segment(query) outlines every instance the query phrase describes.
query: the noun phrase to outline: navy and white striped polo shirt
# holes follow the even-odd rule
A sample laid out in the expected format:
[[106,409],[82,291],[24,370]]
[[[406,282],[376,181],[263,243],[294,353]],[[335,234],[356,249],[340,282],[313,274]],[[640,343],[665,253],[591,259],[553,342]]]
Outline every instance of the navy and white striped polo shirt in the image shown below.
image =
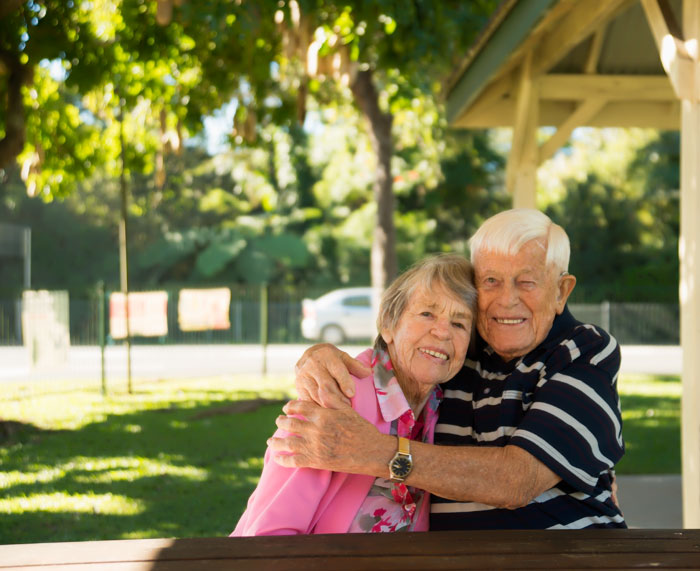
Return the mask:
[[617,341],[599,327],[577,322],[567,308],[554,321],[550,333],[541,345],[524,357],[506,363],[479,339],[475,360],[468,358],[464,367],[454,379],[443,385],[444,395],[435,432],[435,443],[445,445],[502,446],[509,444],[525,449],[562,478],[558,485],[537,497],[526,506],[515,509],[503,509],[473,502],[459,502],[432,496],[430,529],[575,529],[593,527],[626,527],[622,514],[611,499],[612,468],[623,455],[622,425],[617,388],[620,354]]

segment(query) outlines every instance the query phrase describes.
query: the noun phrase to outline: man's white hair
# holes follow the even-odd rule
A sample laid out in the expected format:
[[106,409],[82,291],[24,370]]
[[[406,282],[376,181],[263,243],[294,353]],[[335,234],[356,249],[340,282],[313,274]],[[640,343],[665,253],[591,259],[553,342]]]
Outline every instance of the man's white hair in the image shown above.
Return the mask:
[[469,241],[470,247],[472,264],[479,252],[491,252],[509,255],[516,255],[524,245],[533,240],[538,240],[542,247],[546,249],[546,264],[555,268],[561,272],[567,272],[570,255],[570,244],[568,236],[562,227],[552,222],[550,218],[539,210],[519,208],[503,211],[487,219],[482,224]]

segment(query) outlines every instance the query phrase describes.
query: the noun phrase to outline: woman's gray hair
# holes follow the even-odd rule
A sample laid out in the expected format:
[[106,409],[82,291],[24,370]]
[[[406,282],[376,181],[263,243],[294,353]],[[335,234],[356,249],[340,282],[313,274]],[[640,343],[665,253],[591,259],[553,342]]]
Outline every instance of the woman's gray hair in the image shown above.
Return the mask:
[[477,294],[474,282],[474,270],[472,264],[463,256],[455,254],[438,254],[422,259],[396,278],[384,292],[380,302],[377,320],[377,328],[379,332],[375,345],[385,350],[387,346],[381,335],[383,329],[394,331],[411,297],[418,287],[422,286],[429,291],[436,287],[442,287],[466,305],[475,319]]
[[478,253],[485,251],[510,255],[516,255],[524,245],[532,240],[538,240],[546,252],[546,266],[552,266],[561,272],[567,272],[570,255],[570,244],[568,236],[562,227],[552,222],[550,218],[539,210],[522,208],[503,211],[489,218],[484,222],[470,239],[471,259],[473,264]]

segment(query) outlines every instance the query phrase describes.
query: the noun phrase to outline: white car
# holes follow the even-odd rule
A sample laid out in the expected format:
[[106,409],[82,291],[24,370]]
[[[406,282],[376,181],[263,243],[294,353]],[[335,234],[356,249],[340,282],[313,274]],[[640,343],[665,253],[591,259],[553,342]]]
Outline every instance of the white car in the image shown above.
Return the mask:
[[302,300],[302,312],[303,318],[301,324],[302,335],[307,339],[318,340],[335,344],[339,344],[352,339],[373,340],[377,333],[376,328],[376,318],[372,306],[372,287],[357,287],[338,289],[327,293],[315,300],[307,299]]

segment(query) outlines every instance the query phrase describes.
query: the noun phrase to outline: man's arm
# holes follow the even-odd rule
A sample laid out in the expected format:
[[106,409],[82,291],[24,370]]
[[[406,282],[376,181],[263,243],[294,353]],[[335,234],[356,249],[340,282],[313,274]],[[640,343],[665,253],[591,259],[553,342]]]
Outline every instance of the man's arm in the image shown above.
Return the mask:
[[300,399],[312,401],[328,408],[339,408],[350,405],[350,398],[354,397],[355,383],[350,375],[363,379],[371,373],[371,369],[341,350],[330,344],[317,344],[307,349],[297,363],[295,367],[295,383]]
[[[460,501],[473,501],[504,508],[514,508],[522,506],[556,484],[561,479],[531,454],[515,446],[497,447],[457,447],[432,445],[411,441],[411,449],[414,467],[406,482],[442,497]],[[272,438],[267,442],[275,453],[285,452],[293,455],[275,455],[273,460],[286,467],[312,467],[382,477],[389,477],[388,463],[396,451],[396,437],[382,434],[372,425],[350,409],[328,410],[309,402],[293,401],[285,406],[284,413],[304,416],[306,420],[287,416],[278,417],[277,426],[296,435],[285,438]]]

